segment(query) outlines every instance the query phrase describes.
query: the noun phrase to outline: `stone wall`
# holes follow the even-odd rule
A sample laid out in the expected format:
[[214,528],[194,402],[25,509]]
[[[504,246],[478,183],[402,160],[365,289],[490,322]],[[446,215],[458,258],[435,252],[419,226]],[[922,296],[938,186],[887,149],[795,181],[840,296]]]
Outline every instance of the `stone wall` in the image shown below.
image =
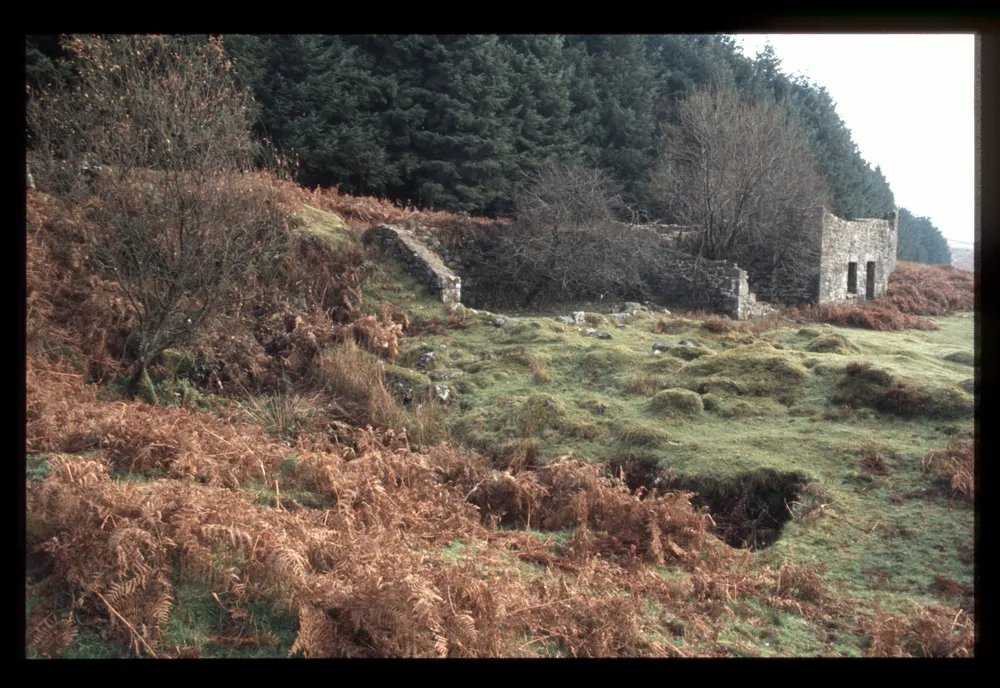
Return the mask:
[[372,237],[385,251],[402,262],[408,272],[427,284],[443,303],[461,303],[461,278],[447,267],[439,256],[426,247],[410,230],[390,225],[381,225],[372,230]]
[[734,263],[725,261],[700,260],[689,254],[666,247],[659,249],[662,263],[660,271],[649,280],[658,300],[669,307],[707,310],[724,314],[736,319],[748,317],[756,302],[756,297],[749,289],[746,272]]
[[[799,210],[799,239],[802,243],[795,247],[801,258],[795,260],[798,265],[810,263],[812,267],[794,272],[775,270],[766,264],[743,265],[753,280],[753,275],[766,275],[766,280],[753,283],[754,291],[766,300],[787,303],[848,303],[877,298],[885,293],[889,277],[895,268],[898,233],[897,213],[890,213],[886,218],[847,220],[835,216],[822,207]],[[660,235],[665,246],[689,252],[696,242],[698,229],[673,225],[651,225]],[[721,288],[711,295],[691,294],[687,300],[702,298],[714,303],[725,303]],[[721,284],[731,277],[713,269],[713,276],[703,278],[706,284]],[[666,289],[679,298],[684,288],[681,282]],[[854,271],[854,283],[849,285],[849,269]]]
[[[895,212],[883,219],[844,220],[819,207],[800,210],[800,251],[814,256],[808,269],[786,274],[755,265],[739,266],[733,262],[698,259],[686,250],[697,237],[697,229],[673,225],[631,225],[648,232],[649,252],[657,268],[646,278],[653,298],[669,307],[703,309],[741,319],[766,310],[766,305],[757,304],[756,292],[768,301],[838,303],[848,303],[877,298],[885,293],[888,279],[895,267],[898,226]],[[507,275],[502,277],[483,269],[495,263],[499,246],[496,235],[488,231],[445,246],[430,232],[428,240],[466,279],[466,298],[477,307],[490,307],[513,293]],[[384,242],[398,247],[404,261],[426,276],[446,301],[458,300],[462,280],[408,230],[381,226],[377,231]],[[748,283],[748,274],[769,274],[768,284],[756,283],[752,292]]]
[[[895,211],[883,219],[867,219],[845,220],[830,213],[822,207],[809,211],[808,222],[811,231],[819,231],[821,238],[821,252],[817,301],[821,303],[853,303],[877,298],[885,293],[889,277],[895,269],[898,234],[898,220]],[[852,271],[854,284],[850,285]]]
[[634,224],[626,225],[632,228],[649,231],[656,234],[663,245],[676,249],[689,252],[696,250],[700,229],[694,226],[657,223],[649,223],[647,224]]
[[463,304],[471,307],[488,309],[508,305],[503,297],[502,287],[493,267],[497,264],[501,249],[496,232],[468,234],[459,241],[446,243],[431,233],[424,237],[425,244],[439,255],[461,278]]
[[[674,248],[678,233],[653,231],[648,236],[650,254],[657,269],[646,277],[651,292],[648,296],[667,307],[701,309],[741,319],[761,310],[748,284],[747,272],[732,262],[698,259],[689,253]],[[465,237],[462,241],[445,244],[433,236],[432,229],[423,244],[432,248],[460,274],[465,304],[478,308],[505,307],[511,296],[522,296],[531,290],[520,290],[504,276],[491,275],[491,268],[497,261],[497,253],[502,250],[496,233],[488,232]],[[689,234],[691,228],[678,228]],[[636,226],[645,229],[655,229],[648,226]]]

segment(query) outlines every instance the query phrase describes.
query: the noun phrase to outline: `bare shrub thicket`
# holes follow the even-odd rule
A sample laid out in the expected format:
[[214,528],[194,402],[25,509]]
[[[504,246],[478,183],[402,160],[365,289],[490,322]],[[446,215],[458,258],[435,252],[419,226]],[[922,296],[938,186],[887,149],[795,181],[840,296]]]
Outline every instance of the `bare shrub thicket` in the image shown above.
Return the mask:
[[629,211],[613,183],[600,171],[577,164],[550,160],[518,189],[515,199],[516,215],[510,226],[501,235],[493,277],[512,288],[525,301],[595,298],[613,294],[623,296],[641,294],[647,269],[649,233],[625,224],[622,220],[629,218]]
[[745,102],[734,91],[718,88],[694,92],[679,108],[677,121],[665,126],[663,149],[651,184],[664,204],[663,211],[679,223],[700,228],[694,248],[699,257],[733,260],[749,271],[761,288],[808,274],[817,261],[818,246],[800,234],[800,223],[796,221],[797,209],[823,204],[826,197],[825,184],[815,167],[806,136],[787,107],[771,101]]
[[58,194],[85,206],[94,228],[92,257],[103,275],[117,282],[134,319],[125,354],[134,363],[133,390],[148,366],[166,348],[191,341],[210,317],[240,297],[240,289],[280,256],[285,216],[272,189],[255,170],[256,149],[247,95],[236,84],[219,38],[143,36],[85,37],[66,39],[64,46],[74,58],[77,85],[32,95],[28,110],[30,157],[40,190]]

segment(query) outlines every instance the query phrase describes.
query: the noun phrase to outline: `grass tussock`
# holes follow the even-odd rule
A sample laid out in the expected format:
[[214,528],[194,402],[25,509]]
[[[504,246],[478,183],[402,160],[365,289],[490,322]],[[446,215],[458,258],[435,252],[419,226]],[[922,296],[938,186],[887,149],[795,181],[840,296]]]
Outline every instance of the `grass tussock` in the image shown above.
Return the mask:
[[316,393],[276,392],[260,395],[248,394],[245,398],[235,400],[235,404],[248,423],[261,427],[273,435],[293,439],[303,431],[313,431],[318,429],[323,410],[322,397]]
[[973,655],[975,642],[974,622],[965,610],[933,605],[919,606],[905,614],[892,614],[885,612],[877,602],[875,614],[863,627],[870,640],[868,655],[876,657],[969,657]]
[[338,348],[326,350],[319,358],[315,375],[319,385],[331,395],[334,403],[344,410],[344,417],[360,425],[371,424],[386,427],[395,427],[399,425],[403,415],[403,408],[387,387],[384,370],[374,358],[364,352],[352,339],[348,339]]
[[868,475],[874,475],[883,476],[889,474],[889,469],[883,447],[876,443],[870,440],[866,440],[862,445],[858,452],[861,458],[861,470]]
[[858,353],[859,349],[840,334],[824,334],[816,337],[806,345],[805,350],[814,353],[834,353],[844,355]]
[[665,389],[653,395],[650,400],[650,408],[659,414],[669,417],[698,417],[703,414],[704,408],[701,396],[695,392],[684,389]]
[[772,353],[760,347],[747,346],[735,348],[717,355],[702,358],[687,365],[682,371],[683,376],[700,383],[707,378],[724,378],[737,381],[749,394],[757,396],[792,397],[805,384],[809,377],[809,372],[799,361],[783,355]]
[[974,501],[975,493],[974,449],[972,443],[956,439],[943,450],[930,452],[924,459],[922,464],[925,471],[949,486],[953,493],[969,501]]
[[546,365],[546,358],[523,347],[517,347],[503,354],[503,359],[527,368],[532,374],[534,381],[539,384],[544,384],[552,381],[552,375]]
[[959,351],[944,355],[944,360],[972,367],[976,366],[976,358],[974,352],[963,351]]
[[701,324],[701,328],[706,331],[716,334],[720,334],[729,332],[740,331],[740,324],[736,322],[718,317],[711,317],[704,320]]
[[630,376],[621,387],[622,390],[630,394],[641,396],[650,396],[663,389],[669,385],[669,378],[662,375],[638,373]]
[[547,431],[560,430],[566,418],[566,410],[564,405],[552,396],[541,394],[533,394],[517,403],[510,415],[510,419],[521,436],[525,438],[539,437]]
[[686,318],[671,317],[669,318],[658,318],[652,325],[652,331],[657,334],[680,334],[690,332],[700,327],[699,321]]
[[895,379],[892,375],[885,371],[860,362],[851,362],[845,369],[845,375],[836,388],[831,398],[834,403],[851,408],[865,407],[905,418],[933,418],[947,420],[967,417],[973,413],[974,397],[957,388],[920,384],[912,381]]
[[643,423],[625,420],[615,424],[614,435],[619,447],[623,450],[627,450],[635,448],[643,448],[658,447],[670,439],[670,434],[651,423]]
[[595,346],[584,353],[581,359],[581,365],[584,370],[591,371],[593,375],[597,375],[609,370],[635,367],[639,361],[639,357],[627,346],[613,344],[602,346]]

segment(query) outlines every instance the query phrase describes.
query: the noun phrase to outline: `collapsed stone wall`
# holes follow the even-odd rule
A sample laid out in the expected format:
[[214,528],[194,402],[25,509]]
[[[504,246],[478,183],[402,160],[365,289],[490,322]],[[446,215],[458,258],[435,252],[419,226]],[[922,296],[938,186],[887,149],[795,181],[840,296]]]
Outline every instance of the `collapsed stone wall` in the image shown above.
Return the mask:
[[[648,235],[649,249],[657,268],[645,277],[650,291],[649,297],[667,307],[698,309],[721,313],[737,319],[742,319],[760,311],[755,294],[749,288],[747,272],[732,262],[700,259],[678,248],[679,231],[662,232],[654,231]],[[506,305],[512,295],[528,293],[530,289],[517,290],[520,285],[510,283],[511,275],[500,276],[492,273],[488,267],[498,263],[498,251],[503,250],[497,234],[489,232],[466,236],[461,241],[444,243],[431,230],[422,238],[461,276],[463,303],[476,307],[490,308]],[[671,227],[689,235],[691,228]]]
[[[882,219],[845,220],[820,207],[799,210],[800,242],[795,249],[813,258],[795,261],[799,265],[810,263],[810,268],[796,271],[775,271],[764,265],[739,266],[733,262],[698,259],[689,252],[697,239],[697,228],[675,225],[630,225],[648,233],[651,254],[657,267],[647,279],[653,298],[667,306],[709,310],[741,319],[762,311],[756,293],[767,300],[788,303],[816,302],[825,303],[851,302],[877,298],[885,293],[889,277],[895,268],[899,221],[895,212]],[[481,232],[445,246],[434,238],[432,229],[428,241],[461,276],[469,304],[489,307],[511,293],[510,276],[491,274],[486,266],[495,264],[499,243],[495,234]],[[753,292],[748,277],[768,274],[767,281],[753,282]]]
[[427,247],[410,230],[390,225],[381,225],[372,230],[371,238],[387,252],[403,263],[408,273],[423,281],[443,303],[461,303],[462,279],[444,264],[441,258]]
[[818,299],[821,250],[821,228],[812,221],[812,209],[796,212],[795,244],[789,246],[783,245],[773,247],[776,256],[762,252],[758,261],[742,265],[749,271],[751,286],[761,299],[787,304],[801,304],[814,302]]
[[[463,237],[460,241],[444,242],[432,235],[425,237],[426,244],[439,254],[445,263],[453,269],[461,278],[463,303],[474,308],[492,308],[498,305],[506,305],[512,294],[508,284],[503,280],[499,280],[491,267],[500,263],[501,244],[495,234],[478,233]],[[509,279],[510,275],[503,275]]]
[[701,259],[681,251],[665,247],[658,249],[661,253],[661,267],[657,274],[650,277],[651,286],[658,299],[667,306],[678,308],[701,309],[720,313],[736,319],[748,318],[756,303],[756,295],[749,289],[747,272],[732,262]]
[[[835,216],[823,207],[798,210],[797,244],[793,247],[798,256],[792,263],[799,269],[774,269],[765,255],[759,264],[741,265],[747,270],[754,293],[767,300],[785,303],[847,303],[877,298],[886,292],[889,277],[895,268],[898,234],[898,217],[894,212],[882,218],[848,220]],[[648,225],[659,234],[665,246],[688,252],[697,244],[698,228],[673,225]],[[683,285],[669,288],[680,297]],[[718,298],[707,300],[719,302]]]

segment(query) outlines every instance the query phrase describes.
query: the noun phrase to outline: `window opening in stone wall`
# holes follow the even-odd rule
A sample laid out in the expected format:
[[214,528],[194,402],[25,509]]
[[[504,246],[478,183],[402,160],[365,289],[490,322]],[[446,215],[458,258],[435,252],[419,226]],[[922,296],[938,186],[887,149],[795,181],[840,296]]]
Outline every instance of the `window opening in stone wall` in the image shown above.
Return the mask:
[[847,294],[857,294],[857,262],[848,262],[848,273]]
[[875,297],[875,262],[870,261],[866,263],[866,294],[865,298],[872,301]]

